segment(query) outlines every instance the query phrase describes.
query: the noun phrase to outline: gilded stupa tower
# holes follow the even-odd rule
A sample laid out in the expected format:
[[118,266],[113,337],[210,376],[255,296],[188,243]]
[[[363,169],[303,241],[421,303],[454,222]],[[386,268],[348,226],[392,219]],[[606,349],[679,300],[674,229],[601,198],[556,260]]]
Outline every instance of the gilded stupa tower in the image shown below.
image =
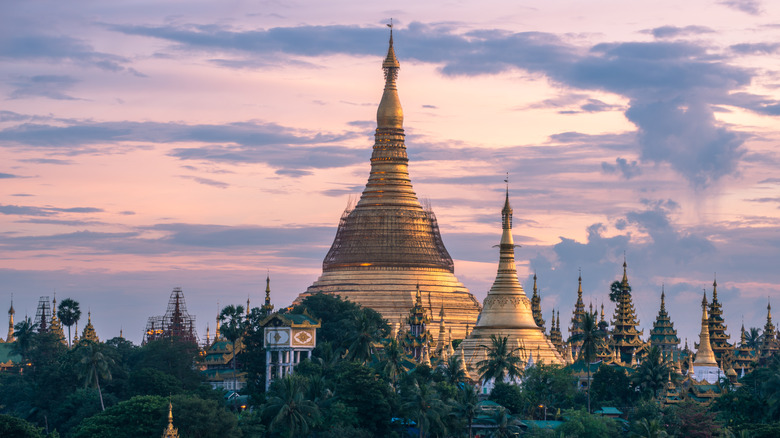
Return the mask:
[[14,320],[15,310],[13,306],[13,297],[11,300],[11,305],[8,311],[8,330],[7,335],[6,342],[10,343],[15,341],[14,328]]
[[643,333],[635,328],[640,324],[637,320],[631,297],[630,287],[627,276],[627,264],[624,260],[623,267],[624,271],[621,283],[621,290],[613,319],[612,344],[619,352],[618,358],[624,363],[630,363],[637,348],[643,344],[639,336]]
[[719,366],[723,369],[727,368],[723,362],[724,358],[728,362],[733,359],[734,351],[734,346],[727,341],[730,337],[726,332],[727,327],[724,323],[723,313],[721,304],[718,300],[717,293],[717,280],[713,281],[713,291],[712,300],[709,307],[709,318],[708,323],[711,345]]
[[49,332],[57,336],[62,343],[67,345],[67,341],[65,337],[61,322],[57,316],[56,295],[55,295],[52,301],[52,314],[50,323],[49,328]]
[[715,355],[712,349],[709,334],[709,327],[708,323],[709,319],[707,310],[706,291],[702,300],[702,322],[700,335],[700,339],[693,364],[695,379],[699,381],[705,380],[710,383],[717,383],[723,374],[718,366]]
[[761,343],[759,354],[760,358],[767,358],[777,352],[780,347],[776,338],[775,327],[772,321],[771,310],[771,303],[768,303],[767,310],[767,321],[764,327],[762,345]]
[[477,375],[476,364],[486,358],[486,347],[491,346],[491,335],[498,337],[507,337],[507,345],[524,349],[524,360],[528,358],[531,352],[535,352],[534,361],[549,364],[563,364],[563,358],[535,321],[531,307],[531,303],[518,279],[516,267],[512,231],[512,217],[513,211],[510,205],[507,188],[506,200],[502,212],[502,235],[500,243],[500,258],[496,278],[483,303],[483,308],[478,322],[468,337],[457,348],[463,350],[471,375]]
[[677,332],[667,312],[665,305],[665,293],[662,287],[662,289],[660,309],[656,320],[653,324],[653,328],[650,332],[650,342],[651,346],[657,346],[661,352],[664,358],[671,358],[673,353],[677,348],[680,342],[677,336]]
[[741,329],[741,340],[735,356],[734,364],[733,366],[735,370],[738,370],[743,372],[751,370],[757,357],[757,353],[752,348],[747,345],[745,328],[743,322]]
[[[447,316],[446,326],[452,328],[454,338],[465,338],[467,325],[475,324],[480,308],[479,303],[462,283],[455,277],[453,261],[443,244],[436,219],[432,211],[423,208],[414,191],[410,180],[403,124],[403,112],[398,95],[396,83],[400,65],[395,55],[391,28],[389,48],[382,65],[385,79],[384,91],[377,112],[377,125],[368,181],[357,204],[343,213],[332,245],[323,262],[323,271],[318,280],[296,299],[296,303],[307,296],[318,293],[335,294],[377,311],[393,325],[405,323],[398,316],[407,313],[414,305],[416,283],[426,292],[423,302],[429,313],[443,305]],[[434,336],[438,336],[438,327],[431,327]]]

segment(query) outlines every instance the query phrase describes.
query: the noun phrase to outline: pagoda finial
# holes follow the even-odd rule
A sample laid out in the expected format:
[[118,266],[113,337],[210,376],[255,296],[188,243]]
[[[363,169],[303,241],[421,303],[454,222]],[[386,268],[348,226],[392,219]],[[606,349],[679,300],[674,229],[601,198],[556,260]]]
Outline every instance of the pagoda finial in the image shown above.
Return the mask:
[[661,311],[665,311],[665,292],[663,283],[662,284],[661,304]]
[[[502,209],[502,228],[505,230],[512,230],[512,222],[513,210],[510,205],[508,189],[508,172],[507,175],[507,179],[504,180],[507,184],[506,188],[505,201],[504,207]],[[509,233],[509,237],[510,241],[504,242],[504,236],[502,236],[502,243],[514,244],[511,240],[511,233]],[[506,232],[503,234],[507,234]]]
[[771,317],[772,319],[771,312],[771,303],[768,297],[768,301],[767,310],[768,310],[767,317],[767,321],[771,323]]
[[706,308],[707,305],[706,290],[703,289],[702,307],[705,308]]
[[601,309],[600,322],[605,322],[605,318],[604,305],[602,301],[601,305]]
[[384,91],[377,113],[377,128],[388,128],[403,129],[403,111],[397,93],[396,82],[400,65],[396,57],[393,44],[392,23],[387,25],[390,29],[390,37],[387,55],[382,64],[383,69],[386,82]]
[[581,268],[578,268],[579,273],[578,280],[578,295],[581,299],[582,293],[582,285]]
[[716,302],[717,300],[717,286],[716,273],[714,278],[713,285],[713,302]]
[[168,424],[166,428],[163,432],[162,438],[179,438],[178,429],[173,426],[172,404],[170,400],[169,402]]
[[624,251],[624,260],[623,267],[624,271],[623,273],[622,284],[624,287],[628,285],[627,270],[627,265],[625,253]]

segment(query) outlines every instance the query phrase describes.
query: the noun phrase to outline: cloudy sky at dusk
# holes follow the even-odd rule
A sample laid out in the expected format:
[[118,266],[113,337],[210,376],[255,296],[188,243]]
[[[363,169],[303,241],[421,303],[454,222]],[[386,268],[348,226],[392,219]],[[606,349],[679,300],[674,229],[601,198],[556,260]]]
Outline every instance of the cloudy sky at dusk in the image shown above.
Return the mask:
[[560,306],[562,325],[567,325],[576,297],[578,268],[582,270],[586,304],[608,302],[608,284],[621,276],[624,251],[639,318],[647,336],[657,313],[663,284],[670,314],[682,337],[698,340],[702,288],[710,297],[715,273],[732,341],[739,338],[739,324],[763,327],[768,296],[780,306],[780,4],[757,0],[624,2],[600,1],[365,2],[247,1],[11,1],[0,3],[0,306],[7,309],[12,293],[18,318],[34,314],[39,296],[72,297],[89,309],[101,340],[118,335],[121,326],[128,339],[139,343],[147,317],[163,313],[172,287],[181,285],[202,337],[222,304],[262,301],[266,272],[270,272],[275,306],[285,306],[317,278],[343,209],[358,196],[368,176],[376,108],[384,85],[380,65],[387,49],[387,23],[392,16],[412,182],[418,195],[434,209],[459,279],[482,301],[495,275],[505,172],[509,172],[519,270],[529,295],[533,271],[538,273],[546,320]]

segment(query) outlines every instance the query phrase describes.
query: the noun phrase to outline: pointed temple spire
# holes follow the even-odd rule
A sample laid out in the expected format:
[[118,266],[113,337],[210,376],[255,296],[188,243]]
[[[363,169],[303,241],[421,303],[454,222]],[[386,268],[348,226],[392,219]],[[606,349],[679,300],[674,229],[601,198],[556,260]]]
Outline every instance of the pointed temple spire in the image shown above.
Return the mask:
[[633,356],[636,349],[640,347],[643,343],[640,336],[644,332],[636,330],[639,325],[631,298],[631,287],[628,280],[627,271],[627,263],[624,255],[623,272],[623,277],[621,283],[621,289],[618,300],[613,319],[612,342],[613,346],[619,350],[621,362],[628,363]]
[[737,369],[750,371],[753,367],[753,363],[757,357],[757,353],[751,347],[747,345],[745,328],[743,321],[741,329],[740,343],[734,358],[734,368]]
[[700,381],[705,380],[711,383],[717,383],[721,374],[713,351],[710,343],[707,306],[706,290],[703,295],[702,304],[702,314],[700,340],[696,353],[696,357],[693,363],[695,379]]
[[172,404],[169,400],[169,402],[168,424],[164,432],[163,430],[162,438],[179,438],[178,429],[173,426]]
[[573,314],[571,320],[571,324],[569,330],[569,341],[572,350],[571,352],[574,357],[578,357],[579,350],[582,344],[582,340],[572,340],[573,337],[583,334],[583,331],[581,326],[585,315],[585,308],[583,300],[582,281],[581,270],[578,276],[578,283],[577,298]]
[[492,286],[483,302],[483,308],[478,322],[470,336],[461,343],[458,348],[464,348],[470,359],[469,367],[475,369],[476,363],[485,358],[485,345],[489,345],[491,336],[506,337],[509,344],[520,344],[529,349],[540,348],[540,356],[536,359],[551,364],[561,364],[564,360],[538,325],[534,317],[531,303],[518,279],[515,257],[515,246],[512,234],[512,222],[513,210],[510,204],[507,188],[504,205],[501,211],[502,223],[502,232],[499,247],[499,261],[496,276]]
[[677,332],[674,328],[674,324],[672,323],[665,306],[665,292],[662,285],[661,302],[659,312],[656,320],[653,324],[653,328],[650,332],[650,342],[651,346],[657,346],[664,357],[673,353],[679,345],[680,341],[677,336]]
[[266,316],[267,316],[273,313],[274,307],[271,303],[271,299],[270,295],[271,291],[270,284],[270,273],[268,273],[266,279],[265,300],[263,305],[261,308],[261,313]]
[[430,320],[427,311],[422,302],[422,294],[419,283],[416,290],[416,299],[415,304],[410,310],[406,320],[409,330],[404,332],[400,343],[407,353],[411,355],[416,361],[422,363],[426,360],[429,348],[433,338],[427,327]]
[[94,327],[91,322],[91,309],[88,313],[88,323],[83,330],[81,340],[86,341],[99,342],[99,339],[97,335]]
[[763,336],[762,335],[763,340],[760,349],[760,358],[766,358],[776,353],[780,347],[777,339],[775,326],[772,321],[771,310],[771,303],[768,301],[767,310],[767,321],[764,327]]
[[16,312],[13,306],[13,294],[11,297],[11,303],[10,307],[8,311],[8,330],[6,340],[6,342],[10,343],[15,341],[14,322],[14,316]]
[[709,318],[708,323],[711,345],[719,365],[723,369],[725,369],[722,359],[731,357],[734,352],[734,346],[727,341],[731,337],[726,332],[727,327],[724,320],[722,306],[718,300],[717,285],[716,277],[713,282],[713,290],[712,301],[709,308]]
[[[333,243],[323,261],[322,276],[294,301],[297,305],[305,297],[318,293],[337,294],[344,298],[377,311],[390,322],[404,323],[397,315],[405,315],[414,304],[413,286],[418,280],[430,295],[431,306],[439,307],[443,301],[448,317],[446,322],[456,338],[464,338],[466,326],[476,323],[480,308],[479,302],[454,275],[454,263],[443,243],[436,218],[430,208],[422,206],[413,188],[409,172],[409,163],[403,123],[404,119],[397,83],[400,66],[394,47],[393,33],[392,27],[386,54],[382,61],[384,84],[381,100],[377,109],[375,139],[371,156],[368,180],[357,204],[346,209],[342,215]],[[432,331],[437,335],[438,326],[433,326]]]
[[65,337],[61,322],[57,316],[56,295],[55,292],[52,302],[52,314],[49,326],[49,332],[53,334],[58,337],[61,343],[67,345],[67,340]]
[[540,294],[537,288],[537,276],[534,272],[533,281],[533,295],[531,300],[533,316],[536,323],[542,330],[543,333],[545,333],[545,321],[542,315]]

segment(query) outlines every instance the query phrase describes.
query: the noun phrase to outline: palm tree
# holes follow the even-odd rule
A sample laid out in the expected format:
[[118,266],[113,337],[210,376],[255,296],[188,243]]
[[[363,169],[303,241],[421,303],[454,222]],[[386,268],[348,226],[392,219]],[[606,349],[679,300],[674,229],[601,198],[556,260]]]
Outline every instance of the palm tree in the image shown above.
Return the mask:
[[349,336],[348,359],[364,364],[371,361],[374,350],[373,345],[381,339],[382,335],[382,329],[375,319],[371,318],[367,312],[360,312],[359,316],[352,323],[353,329]]
[[383,348],[382,358],[383,360],[379,362],[380,368],[380,372],[390,380],[393,387],[395,389],[399,376],[408,370],[404,364],[405,354],[403,348],[401,347],[396,339],[391,339]]
[[421,384],[416,380],[413,386],[410,387],[408,392],[403,396],[402,410],[408,414],[417,424],[419,431],[419,437],[422,438],[434,425],[444,429],[445,427],[442,418],[448,414],[448,406],[444,404],[432,385]]
[[745,342],[748,347],[752,350],[758,352],[762,342],[763,338],[759,329],[755,327],[751,327],[750,329],[746,331],[746,338]]
[[511,416],[505,408],[501,407],[495,411],[493,419],[496,425],[496,428],[491,437],[502,438],[507,438],[517,436],[519,429],[514,423],[513,425]]
[[61,302],[57,311],[57,315],[63,325],[67,326],[68,330],[68,346],[71,347],[71,327],[78,322],[81,316],[81,312],[78,302],[70,298],[66,298]]
[[23,358],[27,359],[35,341],[35,338],[37,334],[38,324],[33,323],[29,317],[26,317],[14,326],[14,334],[16,338],[15,344],[12,350],[12,353],[21,355]]
[[477,363],[477,368],[484,382],[492,378],[497,381],[503,380],[505,376],[511,378],[521,377],[523,373],[522,360],[518,354],[522,349],[518,347],[513,349],[508,346],[508,337],[502,337],[491,334],[491,346],[481,346],[487,350],[486,358]]
[[590,364],[595,360],[597,352],[598,342],[605,333],[599,329],[597,321],[593,314],[586,312],[581,320],[580,325],[582,332],[572,337],[571,341],[581,342],[579,354],[579,358],[585,361],[587,372],[587,403],[588,413],[591,413],[591,399],[590,395],[591,373]]
[[650,350],[645,358],[636,369],[632,377],[632,381],[634,385],[651,394],[653,398],[657,398],[660,390],[664,388],[665,383],[671,374],[671,369],[669,365],[662,360],[660,350],[657,346],[653,346]]
[[319,409],[314,402],[305,398],[306,388],[306,380],[300,376],[288,375],[281,379],[276,379],[271,387],[267,401],[262,408],[262,415],[267,418],[272,417],[268,430],[277,432],[286,429],[289,438],[307,435],[310,427],[317,421],[320,415]]
[[85,388],[91,385],[93,381],[98,390],[102,410],[105,411],[104,400],[103,402],[102,391],[99,382],[99,378],[110,381],[112,377],[109,367],[114,363],[112,359],[103,354],[103,344],[97,343],[90,341],[85,341],[80,343],[78,353],[80,357],[81,370],[80,374],[84,377],[84,386]]
[[467,384],[463,385],[459,386],[457,397],[451,401],[452,410],[450,414],[466,420],[468,429],[468,437],[472,438],[473,434],[473,421],[479,411],[477,405],[479,401],[476,389],[472,386]]
[[233,355],[232,361],[233,363],[233,378],[236,379],[236,359],[237,355],[236,346],[237,341],[243,336],[245,329],[244,308],[240,305],[235,306],[229,305],[221,310],[219,321],[223,324],[220,325],[220,332],[227,340],[231,342]]
[[443,369],[443,373],[445,378],[448,383],[455,385],[466,380],[466,373],[462,366],[462,359],[458,354],[453,354],[447,358],[446,366]]
[[647,418],[643,418],[635,424],[639,425],[638,426],[639,432],[635,435],[642,438],[664,438],[668,437],[668,434],[661,425],[659,421],[655,419],[649,420],[649,422]]

